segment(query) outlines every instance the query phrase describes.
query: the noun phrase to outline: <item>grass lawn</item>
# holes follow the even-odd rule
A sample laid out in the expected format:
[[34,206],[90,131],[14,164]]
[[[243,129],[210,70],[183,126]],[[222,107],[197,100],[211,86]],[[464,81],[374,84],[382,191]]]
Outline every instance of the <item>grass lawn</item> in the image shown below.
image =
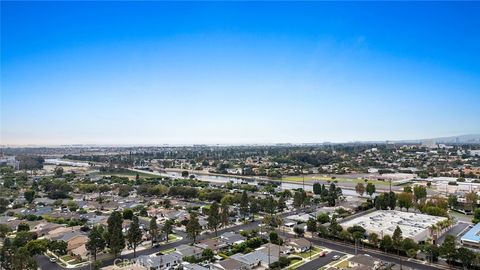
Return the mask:
[[169,241],[173,241],[179,239],[180,239],[180,237],[174,234],[170,234],[169,233],[168,238]]
[[301,256],[303,258],[309,258],[311,255],[313,259],[316,255],[322,251],[323,250],[317,247],[313,247],[311,252],[309,251],[301,253],[296,253],[295,255]]
[[[330,182],[336,181],[340,183],[342,182],[359,183],[364,183],[366,182],[362,179],[346,178],[341,178],[335,177],[337,178],[333,179],[330,177],[326,177],[319,175],[305,175],[305,182],[322,181],[332,181]],[[304,177],[300,176],[286,176],[281,179],[284,181],[298,182],[302,182]],[[376,185],[389,185],[389,181],[372,180],[368,180],[368,183],[369,182]],[[391,185],[395,185],[394,181]]]
[[158,253],[167,254],[175,252],[176,249],[175,248],[171,248],[171,249],[164,250]]
[[291,258],[289,265],[291,265],[300,261],[302,260],[298,258],[293,258],[292,260]]
[[66,262],[68,262],[74,259],[75,259],[75,258],[69,255],[65,255],[60,258]]
[[306,260],[297,258],[293,258],[288,267],[287,270],[294,270],[305,264],[307,262]]
[[348,260],[343,260],[345,261],[342,261],[334,265],[336,267],[340,269],[346,268],[350,267],[349,266]]

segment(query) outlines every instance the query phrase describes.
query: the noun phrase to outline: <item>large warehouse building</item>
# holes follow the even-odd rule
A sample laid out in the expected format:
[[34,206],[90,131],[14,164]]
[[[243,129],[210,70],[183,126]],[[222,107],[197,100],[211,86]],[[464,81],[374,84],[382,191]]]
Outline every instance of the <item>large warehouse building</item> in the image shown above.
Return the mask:
[[403,238],[410,238],[418,242],[424,241],[428,239],[436,239],[441,235],[434,235],[435,232],[430,229],[432,225],[434,225],[442,221],[447,220],[447,218],[415,213],[392,210],[379,210],[341,223],[339,224],[345,229],[357,225],[363,227],[369,233],[376,233],[381,239],[384,235],[388,235],[392,236],[397,226],[399,226],[402,231]]

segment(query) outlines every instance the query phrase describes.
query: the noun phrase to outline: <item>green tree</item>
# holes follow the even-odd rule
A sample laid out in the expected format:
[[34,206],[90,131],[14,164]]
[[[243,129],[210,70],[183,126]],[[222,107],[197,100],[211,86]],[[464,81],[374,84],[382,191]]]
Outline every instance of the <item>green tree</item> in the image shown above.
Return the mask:
[[29,252],[31,256],[38,255],[42,254],[47,251],[49,240],[45,239],[37,239],[35,240],[29,241],[25,246],[26,248]]
[[413,239],[409,238],[405,238],[404,240],[403,238],[401,249],[405,252],[407,253],[410,250],[414,250],[416,255],[418,250],[418,246],[416,242]]
[[186,230],[187,234],[188,237],[193,240],[194,244],[195,243],[197,238],[201,231],[201,227],[199,223],[198,218],[196,213],[191,213],[190,218],[186,226]]
[[389,235],[385,235],[380,242],[380,248],[384,250],[386,252],[393,249],[393,245],[394,247],[392,239]]
[[211,249],[207,248],[202,251],[202,258],[203,260],[212,261],[214,258],[214,253]]
[[363,183],[359,182],[355,187],[356,193],[357,193],[361,196],[363,196],[363,195],[365,192],[365,185],[364,187]]
[[317,217],[317,221],[322,224],[324,224],[330,222],[330,218],[328,214],[329,213],[320,213]]
[[24,196],[28,203],[31,204],[35,198],[35,191],[33,190],[28,190],[24,192]]
[[431,262],[435,262],[437,261],[440,254],[440,248],[436,245],[428,243],[427,243],[422,246],[422,249],[426,256],[427,261]]
[[4,224],[0,224],[0,238],[5,238],[7,234],[11,232],[12,231],[10,227],[8,225]]
[[132,209],[128,208],[126,209],[124,209],[122,213],[123,219],[128,220],[132,220],[134,215],[134,213]]
[[54,171],[56,177],[62,177],[64,172],[64,171],[63,167],[56,167]]
[[336,219],[336,215],[332,216],[329,227],[328,228],[329,231],[332,236],[337,236],[342,230],[342,226],[338,224],[337,220]]
[[30,229],[29,224],[25,222],[22,222],[18,224],[17,227],[17,232],[24,231],[28,232]]
[[457,255],[456,243],[456,239],[455,237],[451,235],[447,235],[444,241],[440,247],[440,254],[446,259],[448,263],[451,263],[455,261],[458,254]]
[[110,216],[107,221],[108,226],[107,227],[107,245],[110,249],[110,252],[114,255],[115,259],[125,247],[125,240],[124,236],[122,232],[122,226],[123,220],[122,215],[119,211],[114,211]]
[[470,208],[473,212],[475,210],[478,199],[476,192],[472,191],[465,194],[466,205],[470,206]]
[[388,193],[388,205],[391,210],[394,210],[396,206],[397,201],[396,196],[396,194],[392,191]]
[[26,247],[20,247],[14,254],[12,260],[11,269],[14,270],[36,270],[37,268],[37,264],[33,257],[30,254]]
[[397,226],[392,236],[392,239],[394,247],[398,250],[396,251],[400,251],[401,249],[403,239],[402,235],[402,231],[399,226]]
[[162,229],[162,232],[165,234],[166,238],[166,239],[167,244],[169,240],[169,236],[172,232],[174,221],[170,219],[169,219],[167,220],[166,220]]
[[296,235],[296,236],[300,237],[304,235],[304,231],[305,232],[303,228],[297,226],[295,227],[294,228],[294,232]]
[[413,194],[411,193],[403,192],[399,194],[398,193],[397,200],[398,207],[402,208],[400,209],[404,208],[408,211],[413,205]]
[[319,182],[315,182],[313,185],[313,190],[314,194],[319,195],[321,194],[322,188],[320,183]]
[[249,200],[247,192],[244,190],[242,194],[242,196],[240,204],[240,213],[243,217],[245,219],[249,212]]
[[221,215],[220,217],[222,226],[225,227],[229,224],[229,207],[227,203],[223,202],[223,200],[222,199],[221,208]]
[[374,247],[378,247],[379,241],[380,243],[378,234],[371,232],[368,236],[368,242],[372,244]]
[[219,207],[217,202],[213,202],[210,206],[208,213],[208,218],[207,218],[209,230],[210,229],[214,231],[216,236],[217,236],[217,230],[219,226],[220,222],[219,217]]
[[473,216],[472,223],[476,223],[475,224],[479,222],[480,222],[480,209],[475,209]]
[[79,208],[78,204],[75,201],[71,200],[67,202],[67,206],[69,210],[69,211],[74,212]]
[[372,197],[376,190],[376,189],[375,185],[371,183],[367,183],[366,189],[366,193],[371,197]]
[[285,198],[284,196],[280,196],[280,197],[277,204],[278,212],[281,213],[287,208]]
[[138,246],[142,243],[142,232],[139,226],[139,220],[137,216],[133,216],[132,221],[132,222],[129,229],[128,230],[127,235],[126,237],[129,244],[132,248],[134,253],[134,257],[136,257],[136,250]]
[[451,194],[450,196],[449,194],[448,200],[448,204],[450,208],[456,208],[458,205],[458,197],[455,195]]
[[297,209],[298,209],[305,205],[305,202],[306,194],[304,190],[299,190],[294,193],[293,201],[293,206]]
[[149,233],[151,237],[151,243],[153,247],[153,243],[157,241],[158,237],[159,231],[157,223],[157,219],[156,217],[152,217],[150,220],[149,227]]
[[67,253],[68,244],[64,241],[58,240],[50,241],[48,244],[48,249],[56,254],[61,255],[66,255]]
[[270,243],[274,244],[278,244],[277,245],[280,243],[280,239],[277,232],[275,231],[271,231],[269,235],[269,237]]
[[259,205],[255,199],[251,199],[250,202],[249,211],[254,221],[255,217],[255,215],[258,214],[258,213],[260,209],[259,210]]
[[10,203],[7,199],[3,198],[0,198],[0,214],[4,213],[6,211],[7,207]]
[[97,260],[97,254],[105,249],[106,245],[106,242],[104,236],[104,232],[105,234],[103,227],[100,225],[98,225],[93,227],[89,234],[88,239],[88,240],[85,246],[86,248],[90,253],[93,257],[95,263]]
[[317,231],[317,221],[315,219],[311,218],[307,221],[307,230],[309,233],[310,231],[313,238],[313,234]]
[[465,269],[470,269],[476,257],[476,254],[470,249],[464,247],[460,247],[457,252],[458,259],[459,259]]
[[427,197],[427,192],[426,187],[419,185],[415,185],[417,186],[414,186],[413,190],[416,202],[418,203],[419,200]]

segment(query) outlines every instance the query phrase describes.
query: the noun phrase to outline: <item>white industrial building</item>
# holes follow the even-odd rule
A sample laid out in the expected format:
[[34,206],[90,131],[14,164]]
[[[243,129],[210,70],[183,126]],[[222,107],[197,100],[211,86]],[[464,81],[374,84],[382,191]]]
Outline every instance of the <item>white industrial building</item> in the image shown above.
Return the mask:
[[411,238],[417,242],[421,242],[429,239],[436,239],[441,235],[434,235],[436,232],[430,229],[432,225],[434,225],[442,221],[447,220],[447,218],[415,213],[392,210],[379,210],[341,223],[339,224],[345,229],[357,225],[363,227],[368,233],[376,233],[382,239],[384,235],[388,235],[392,236],[397,226],[399,226],[402,231],[403,238]]

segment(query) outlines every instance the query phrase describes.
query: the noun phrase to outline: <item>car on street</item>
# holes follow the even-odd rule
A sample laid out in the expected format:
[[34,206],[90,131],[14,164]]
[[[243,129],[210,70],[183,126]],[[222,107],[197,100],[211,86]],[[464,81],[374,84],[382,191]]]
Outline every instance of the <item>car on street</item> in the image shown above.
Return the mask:
[[332,258],[332,260],[337,260],[341,257],[338,255],[334,255]]
[[50,262],[54,263],[58,260],[56,258],[52,257],[51,259],[50,257]]

